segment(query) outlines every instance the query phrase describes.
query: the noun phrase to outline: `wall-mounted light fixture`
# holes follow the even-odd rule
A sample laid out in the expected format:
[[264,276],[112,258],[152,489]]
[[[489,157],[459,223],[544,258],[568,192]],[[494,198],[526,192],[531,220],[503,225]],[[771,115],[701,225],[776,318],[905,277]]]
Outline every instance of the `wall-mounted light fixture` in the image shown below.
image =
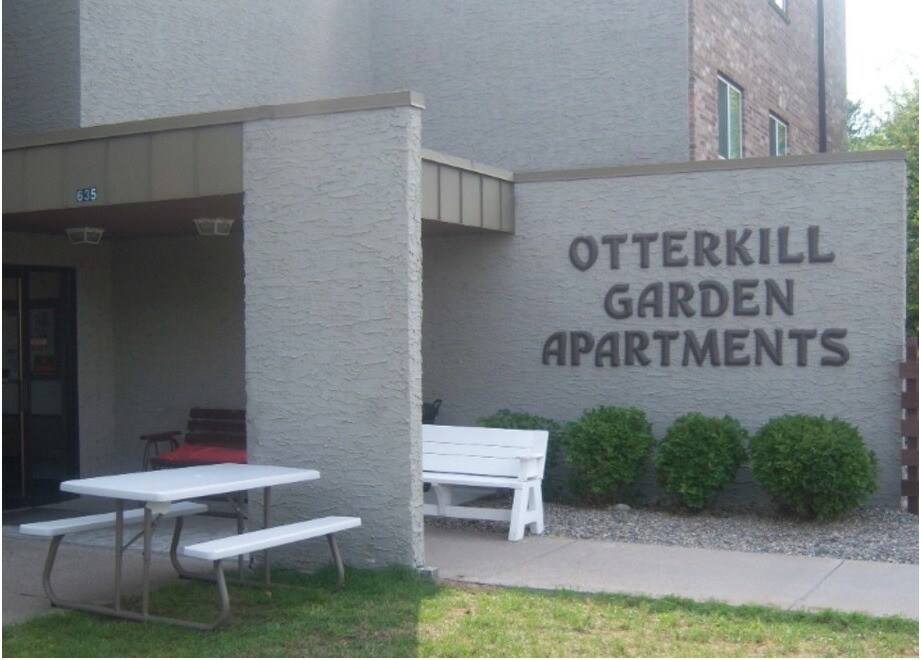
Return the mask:
[[200,236],[228,236],[235,221],[233,218],[195,218],[193,221]]
[[67,235],[72,244],[86,244],[95,245],[100,243],[105,229],[96,227],[76,227],[65,229]]

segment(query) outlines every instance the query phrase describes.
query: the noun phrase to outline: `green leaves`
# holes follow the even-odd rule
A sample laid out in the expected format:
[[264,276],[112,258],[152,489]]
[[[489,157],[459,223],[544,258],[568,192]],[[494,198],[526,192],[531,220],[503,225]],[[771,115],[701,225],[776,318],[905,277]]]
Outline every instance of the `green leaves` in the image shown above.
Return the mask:
[[580,419],[568,425],[565,430],[566,461],[577,470],[592,499],[599,501],[608,501],[621,495],[625,487],[638,479],[645,472],[645,461],[654,442],[651,427],[644,412],[637,408],[622,408],[601,406],[584,412]]
[[830,519],[837,516],[863,503],[877,487],[877,463],[875,455],[866,448],[856,427],[840,419],[800,415],[787,415],[769,420],[752,439],[750,445],[751,466],[754,477],[784,509],[804,518]]
[[748,434],[738,421],[728,416],[721,418],[708,418],[699,413],[689,413],[673,421],[656,451],[654,462],[658,484],[680,505],[695,510],[702,509],[733,480],[746,455],[744,447]]

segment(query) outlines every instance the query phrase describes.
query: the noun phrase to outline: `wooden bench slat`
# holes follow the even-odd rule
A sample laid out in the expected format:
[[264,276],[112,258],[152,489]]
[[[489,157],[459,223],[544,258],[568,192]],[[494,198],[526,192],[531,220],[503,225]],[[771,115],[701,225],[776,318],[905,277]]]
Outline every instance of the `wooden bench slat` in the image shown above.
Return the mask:
[[439,472],[429,472],[423,471],[422,476],[423,482],[490,488],[516,488],[525,485],[527,481],[518,479],[514,477],[502,477],[471,474]]
[[356,527],[361,526],[361,519],[356,517],[331,516],[323,518],[289,524],[213,540],[184,547],[182,553],[190,557],[214,561],[305,540],[324,536]]
[[537,431],[510,429],[502,429],[479,427],[464,427],[433,425],[423,425],[423,432],[426,443],[455,443],[469,446],[476,445],[486,445],[529,448],[533,447],[535,443],[535,438],[547,431]]
[[233,435],[221,433],[190,433],[185,434],[184,441],[189,444],[193,444],[221,446],[244,449],[246,448],[246,435]]
[[533,453],[531,445],[526,447],[473,444],[469,444],[458,442],[442,442],[430,441],[425,443],[423,451],[427,454],[434,454],[450,456],[454,455],[461,456],[474,456],[488,458],[516,459],[524,455]]
[[246,434],[246,428],[245,421],[229,420],[204,420],[190,419],[187,425],[188,432],[211,432],[231,434]]
[[518,475],[520,463],[518,459],[499,459],[458,455],[448,456],[426,453],[423,457],[423,471],[452,473],[477,474],[499,477],[514,477]]
[[190,418],[197,419],[228,419],[245,420],[245,409],[212,409],[195,407],[190,410]]
[[[115,512],[55,520],[22,524],[19,529],[22,534],[47,537],[100,529],[115,526]],[[172,504],[168,512],[161,515],[163,519],[205,513],[209,510],[207,505],[193,502],[177,502]],[[143,522],[144,514],[144,508],[139,508],[124,511],[124,522],[127,524]]]

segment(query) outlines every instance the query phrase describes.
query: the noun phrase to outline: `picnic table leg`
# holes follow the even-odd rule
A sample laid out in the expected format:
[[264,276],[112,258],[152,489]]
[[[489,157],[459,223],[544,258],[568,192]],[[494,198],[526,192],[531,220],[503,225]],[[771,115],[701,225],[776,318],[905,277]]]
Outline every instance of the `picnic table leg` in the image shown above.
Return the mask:
[[142,614],[146,617],[149,613],[150,587],[151,544],[152,528],[152,513],[150,509],[145,506],[144,511],[143,550],[142,596]]
[[344,567],[340,552],[334,534],[328,534],[327,538],[337,571],[338,575],[338,579],[337,588],[341,588],[344,584],[345,576]]
[[[264,487],[263,508],[263,529],[267,529],[269,525],[270,507],[271,487]],[[270,571],[271,573],[269,552],[268,548],[264,550],[264,577],[266,590],[270,589]]]
[[56,558],[57,551],[65,535],[57,535],[52,538],[43,571],[42,580],[43,588],[46,595],[53,606],[57,606],[59,600],[53,590],[51,583],[51,574]]
[[122,567],[124,520],[124,500],[120,499],[116,499],[115,504],[115,563],[114,608],[117,612],[121,610],[122,572]]
[[[243,534],[245,530],[245,525],[242,496],[238,498],[237,495],[231,495],[237,515],[237,534]],[[238,558],[238,578],[242,580],[244,573],[244,556],[241,554]]]

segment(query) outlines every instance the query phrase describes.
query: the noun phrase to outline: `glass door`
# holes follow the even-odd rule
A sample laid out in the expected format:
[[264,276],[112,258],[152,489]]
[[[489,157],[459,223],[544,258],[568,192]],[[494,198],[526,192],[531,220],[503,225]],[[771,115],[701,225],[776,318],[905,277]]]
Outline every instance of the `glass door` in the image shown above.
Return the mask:
[[78,448],[76,416],[76,366],[75,277],[73,270],[31,267],[4,267],[3,279],[3,509],[44,503],[60,500],[59,482],[78,475]]

